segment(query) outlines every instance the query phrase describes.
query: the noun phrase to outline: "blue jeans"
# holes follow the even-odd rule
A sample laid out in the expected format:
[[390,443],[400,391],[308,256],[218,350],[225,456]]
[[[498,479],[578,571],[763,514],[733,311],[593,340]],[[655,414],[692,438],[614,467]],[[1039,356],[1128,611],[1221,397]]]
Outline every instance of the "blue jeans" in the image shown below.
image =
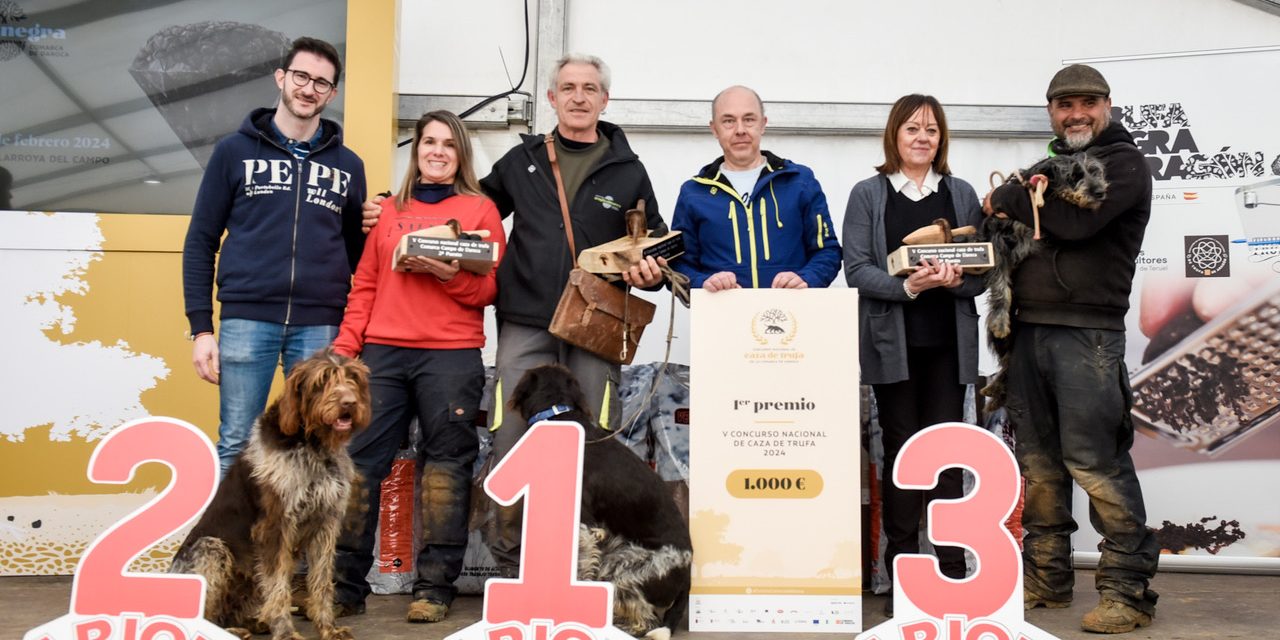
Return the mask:
[[338,327],[330,325],[298,326],[236,318],[225,318],[221,322],[218,340],[220,371],[220,427],[216,448],[223,477],[247,442],[254,422],[265,408],[276,368],[282,361],[286,375],[295,364],[329,345],[336,336]]
[[422,450],[417,453],[421,469],[422,543],[417,556],[413,597],[451,605],[458,589],[453,584],[462,571],[467,542],[473,467],[479,451],[479,439],[474,423],[484,389],[484,368],[479,349],[419,349],[366,343],[361,357],[371,370],[370,387],[373,410],[370,426],[354,435],[347,448],[368,494],[359,529],[345,532],[337,545],[335,567],[335,602],[346,604],[361,602],[372,592],[366,578],[374,562],[375,537],[381,503],[381,484],[390,471],[398,449],[409,437],[414,418],[422,436]]
[[1074,583],[1070,536],[1077,528],[1071,509],[1073,479],[1088,494],[1090,523],[1103,538],[1095,585],[1104,600],[1116,600],[1152,614],[1158,595],[1147,586],[1157,567],[1160,547],[1147,525],[1142,493],[1129,451],[1134,439],[1130,418],[1131,392],[1124,362],[1125,340],[1124,331],[1027,324],[1016,324],[1008,371],[1008,412],[1016,431],[1016,452],[1025,482],[1024,529],[1024,590],[1042,599],[1070,602]]

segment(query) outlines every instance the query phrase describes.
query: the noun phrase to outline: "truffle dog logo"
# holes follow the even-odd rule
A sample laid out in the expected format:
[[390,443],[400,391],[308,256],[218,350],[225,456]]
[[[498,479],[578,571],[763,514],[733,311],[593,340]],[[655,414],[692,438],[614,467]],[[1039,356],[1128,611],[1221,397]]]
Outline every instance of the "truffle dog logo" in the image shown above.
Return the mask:
[[1186,267],[1186,277],[1194,278],[1211,277],[1230,277],[1230,264],[1228,246],[1228,239],[1226,235],[1215,235],[1213,236],[1184,236]]
[[22,8],[15,3],[7,0],[0,0],[0,61],[6,61],[24,55],[26,39],[15,35],[17,30],[14,26],[26,20],[27,16]]
[[753,316],[751,324],[752,337],[761,345],[768,346],[772,344],[789,345],[796,335],[798,324],[793,314],[776,308],[770,308],[758,313]]

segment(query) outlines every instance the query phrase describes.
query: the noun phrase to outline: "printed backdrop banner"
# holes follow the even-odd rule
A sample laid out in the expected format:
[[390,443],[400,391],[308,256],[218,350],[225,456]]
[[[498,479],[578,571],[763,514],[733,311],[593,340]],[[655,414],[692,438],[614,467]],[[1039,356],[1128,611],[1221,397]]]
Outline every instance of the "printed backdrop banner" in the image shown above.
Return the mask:
[[[346,0],[281,0],[274,2],[239,0],[212,3],[197,1],[96,3],[92,6],[55,0],[5,0],[0,3],[0,72],[6,90],[0,91],[0,209],[137,213],[189,213],[199,181],[217,140],[238,128],[251,108],[272,105],[280,96],[273,77],[293,39],[307,34],[334,43],[341,53],[346,48]],[[345,98],[341,89],[323,115],[342,122]]]
[[[123,424],[145,416],[167,415],[198,426],[211,439],[217,435],[217,388],[194,376],[182,309],[181,252],[189,217],[148,213],[189,214],[212,144],[236,128],[252,108],[272,105],[279,95],[272,73],[293,39],[307,34],[336,44],[351,69],[389,56],[395,13],[392,1],[348,0],[69,2],[58,0],[0,0],[0,257],[0,350],[14,363],[0,367],[6,410],[0,417],[0,575],[71,575],[85,549],[100,533],[165,490],[171,474],[163,464],[142,465],[127,485],[92,483],[83,472],[98,442]],[[339,95],[323,114],[339,121],[388,122],[366,96],[391,95],[391,73],[382,84],[373,73],[344,74]],[[141,553],[129,567],[136,571],[164,571],[185,530]],[[343,139],[350,147],[391,152],[390,135],[357,136],[346,126]],[[367,170],[376,153],[364,152]]]
[[[1152,212],[1138,264],[1129,322],[1127,358],[1134,392],[1134,422],[1139,433],[1133,451],[1145,495],[1148,519],[1166,553],[1161,565],[1233,566],[1265,565],[1280,569],[1280,503],[1270,489],[1280,482],[1280,385],[1280,188],[1280,120],[1256,115],[1258,108],[1280,101],[1280,84],[1260,79],[1280,77],[1280,47],[1085,61],[1102,71],[1112,88],[1113,117],[1130,130],[1147,158],[1154,177]],[[1076,549],[1095,550],[1097,535],[1083,526]],[[1087,501],[1076,500],[1077,521],[1087,522]]]
[[861,629],[860,490],[857,323],[857,292],[849,289],[770,290],[740,289],[712,294],[694,289],[691,315],[691,410],[699,426],[690,432],[690,519],[695,553],[689,617],[691,631],[853,632]]

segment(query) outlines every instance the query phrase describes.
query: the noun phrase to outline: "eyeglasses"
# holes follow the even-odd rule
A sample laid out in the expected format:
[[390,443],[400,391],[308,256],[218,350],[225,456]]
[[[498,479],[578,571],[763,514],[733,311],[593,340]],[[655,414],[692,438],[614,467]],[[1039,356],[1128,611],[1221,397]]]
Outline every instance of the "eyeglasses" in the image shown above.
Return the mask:
[[323,95],[329,93],[336,84],[325,79],[312,76],[306,72],[300,70],[290,69],[285,69],[289,73],[295,85],[299,87],[306,87],[309,83],[314,83],[314,91],[318,94]]

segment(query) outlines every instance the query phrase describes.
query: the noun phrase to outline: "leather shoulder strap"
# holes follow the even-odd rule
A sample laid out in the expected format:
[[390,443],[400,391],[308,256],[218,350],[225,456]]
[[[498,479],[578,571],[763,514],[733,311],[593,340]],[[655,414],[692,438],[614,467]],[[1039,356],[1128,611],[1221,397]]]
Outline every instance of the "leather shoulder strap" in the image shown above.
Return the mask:
[[563,182],[555,151],[554,134],[548,133],[545,138],[545,146],[556,184],[558,197],[563,218],[564,226],[572,258],[576,261],[577,256],[572,225]]

